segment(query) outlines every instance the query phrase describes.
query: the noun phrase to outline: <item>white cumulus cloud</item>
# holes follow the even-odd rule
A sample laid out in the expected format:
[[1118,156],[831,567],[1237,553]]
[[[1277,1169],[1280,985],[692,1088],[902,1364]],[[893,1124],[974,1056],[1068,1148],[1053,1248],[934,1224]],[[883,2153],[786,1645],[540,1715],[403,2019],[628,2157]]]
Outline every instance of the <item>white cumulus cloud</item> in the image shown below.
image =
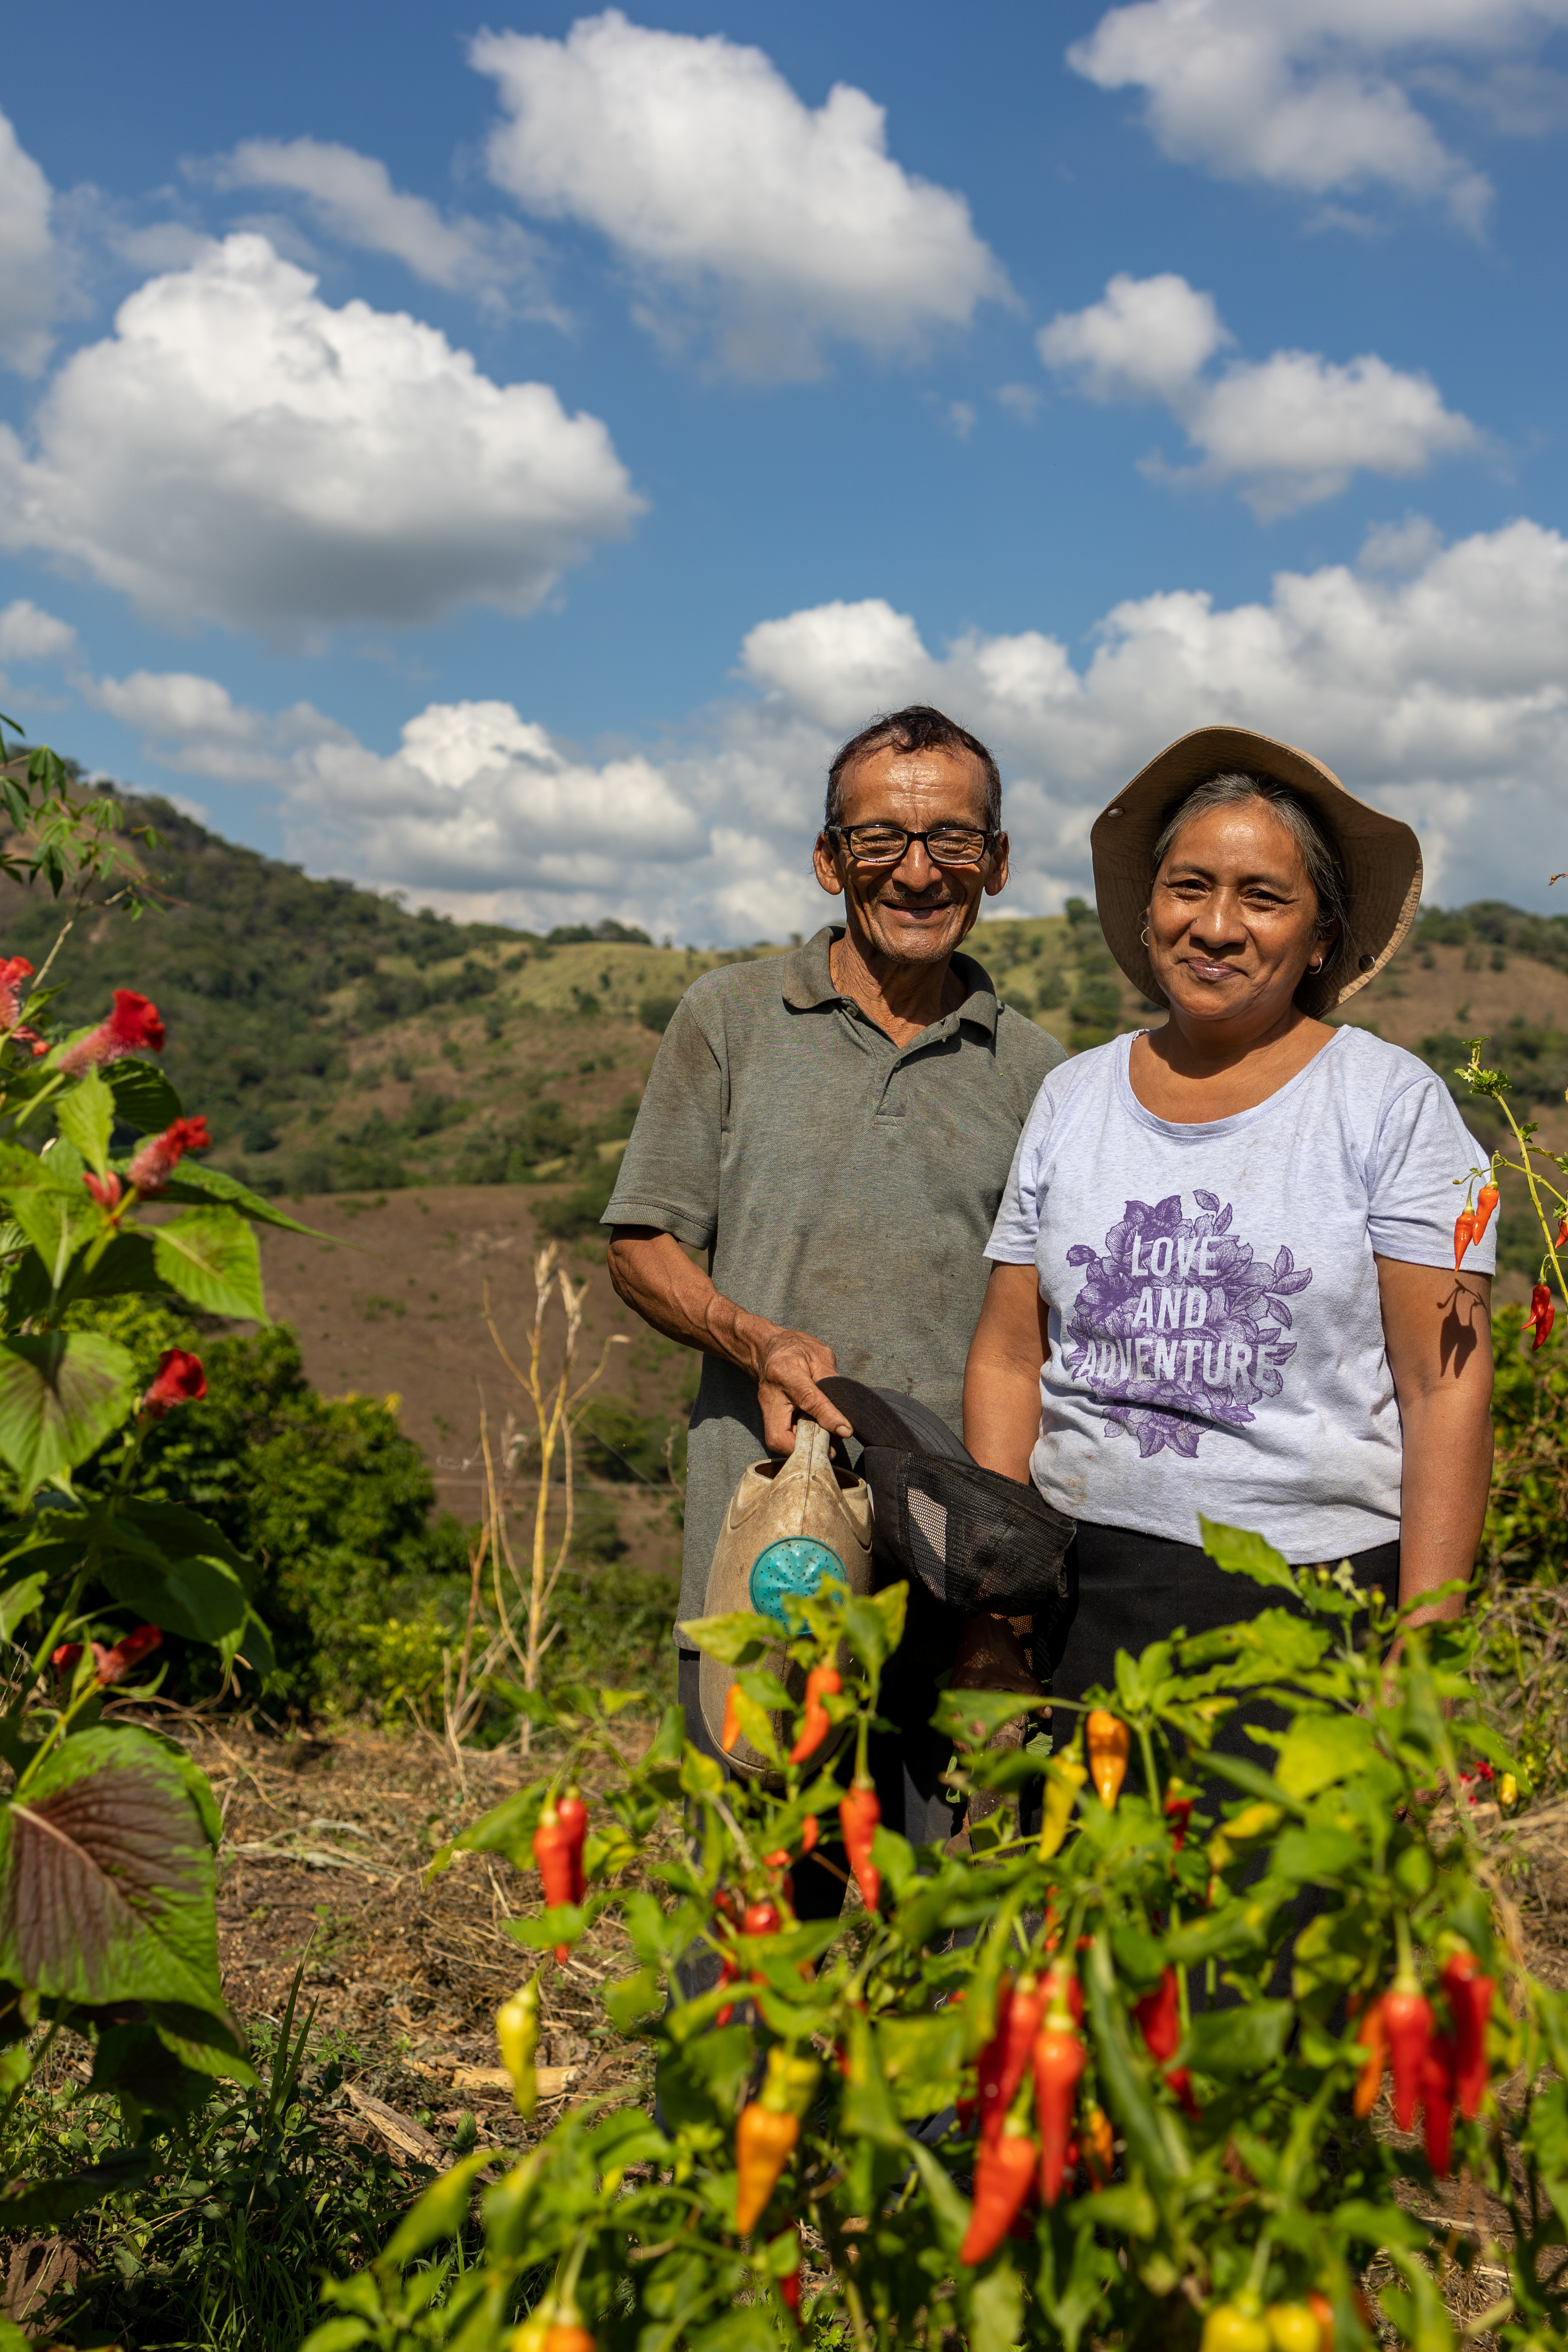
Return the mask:
[[1373,353],[1337,364],[1316,353],[1281,350],[1261,362],[1233,359],[1216,373],[1204,372],[1214,356],[1231,341],[1210,295],[1194,290],[1181,276],[1167,273],[1142,280],[1121,274],[1110,280],[1100,303],[1058,317],[1039,331],[1037,344],[1047,366],[1096,401],[1161,399],[1177,417],[1199,458],[1188,477],[1214,483],[1237,482],[1260,518],[1278,516],[1341,493],[1357,469],[1396,478],[1422,473],[1435,458],[1477,448],[1481,438],[1468,419],[1447,408],[1427,375],[1395,369]]
[[1101,89],[1142,90],[1149,126],[1163,152],[1226,178],[1256,180],[1323,199],[1381,186],[1443,205],[1465,226],[1478,226],[1491,195],[1487,178],[1448,147],[1412,96],[1442,62],[1458,59],[1466,83],[1498,89],[1498,127],[1538,129],[1509,104],[1524,60],[1568,16],[1563,0],[1136,0],[1110,9],[1090,34],[1068,48],[1068,63]]
[[16,599],[0,611],[0,660],[29,664],[63,662],[74,653],[77,644],[77,634],[72,626],[26,599]]
[[1097,810],[1166,741],[1205,722],[1234,721],[1305,746],[1333,767],[1352,791],[1408,819],[1426,849],[1429,898],[1546,904],[1546,877],[1563,865],[1562,776],[1568,769],[1568,696],[1560,651],[1568,635],[1568,537],[1526,520],[1445,546],[1418,517],[1371,537],[1362,563],[1279,573],[1268,597],[1224,607],[1196,589],[1127,600],[1104,615],[1087,663],[1043,630],[973,635],[929,649],[913,617],[879,598],[808,608],[760,624],[745,639],[742,663],[754,689],[692,727],[673,751],[584,759],[505,701],[433,704],[411,719],[388,756],[305,704],[270,716],[236,704],[217,682],[180,674],[99,681],[93,698],[140,731],[150,754],[181,775],[269,783],[279,792],[289,856],[470,918],[551,925],[611,915],[683,940],[742,942],[814,929],[835,911],[809,872],[827,766],[837,744],[878,711],[916,698],[936,703],[993,746],[1003,766],[1016,878],[993,912],[1048,913],[1090,885],[1088,831]]
[[1002,268],[974,231],[963,196],[912,176],[887,153],[885,110],[859,89],[836,84],[820,109],[807,108],[763,51],[715,36],[700,37],[640,27],[614,9],[578,22],[563,40],[511,32],[481,34],[469,48],[472,64],[496,80],[506,115],[489,142],[491,176],[534,215],[578,220],[605,236],[637,282],[641,320],[673,342],[712,332],[721,362],[741,376],[785,379],[819,373],[826,343],[844,340],[885,355],[920,345],[933,330],[967,326],[980,299],[1006,294]]
[[51,383],[34,420],[35,455],[0,426],[0,541],[66,558],[165,621],[215,620],[282,637],[351,621],[419,623],[470,602],[525,613],[599,540],[624,534],[641,508],[603,423],[585,414],[569,416],[546,383],[496,384],[430,325],[354,300],[335,309],[317,299],[316,281],[257,235],[236,235],[205,251],[190,267],[150,279],[121,306],[112,336],[76,352]]
[[504,310],[515,289],[524,309],[542,308],[541,272],[543,255],[542,245],[514,222],[486,223],[467,215],[447,216],[429,199],[396,189],[382,162],[340,143],[302,137],[289,141],[248,139],[205,168],[205,175],[224,189],[254,188],[287,192],[301,197],[321,227],[342,241],[394,257],[420,278],[446,289],[469,293]]
[[19,143],[12,121],[0,112],[0,362],[26,376],[40,373],[54,344],[51,327],[69,298],[69,263],[52,226],[53,192],[42,169]]

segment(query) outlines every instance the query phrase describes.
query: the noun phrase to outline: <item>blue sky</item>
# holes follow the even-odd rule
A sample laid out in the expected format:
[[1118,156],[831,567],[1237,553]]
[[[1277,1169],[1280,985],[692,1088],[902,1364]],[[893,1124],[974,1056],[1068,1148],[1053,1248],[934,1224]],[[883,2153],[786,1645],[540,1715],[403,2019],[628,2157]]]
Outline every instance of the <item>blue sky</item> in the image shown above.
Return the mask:
[[1567,862],[1563,236],[1568,0],[1135,0],[1128,6],[933,5],[474,13],[444,5],[130,11],[86,1],[11,27],[0,108],[0,667],[11,713],[95,767],[184,799],[232,837],[458,912],[542,925],[614,912],[682,939],[740,940],[816,924],[825,908],[806,866],[826,757],[878,707],[935,698],[995,743],[1008,781],[1017,879],[995,911],[1049,912],[1088,880],[1088,824],[1119,782],[1186,726],[1230,718],[1302,743],[1422,832],[1433,898],[1552,905],[1546,876]]

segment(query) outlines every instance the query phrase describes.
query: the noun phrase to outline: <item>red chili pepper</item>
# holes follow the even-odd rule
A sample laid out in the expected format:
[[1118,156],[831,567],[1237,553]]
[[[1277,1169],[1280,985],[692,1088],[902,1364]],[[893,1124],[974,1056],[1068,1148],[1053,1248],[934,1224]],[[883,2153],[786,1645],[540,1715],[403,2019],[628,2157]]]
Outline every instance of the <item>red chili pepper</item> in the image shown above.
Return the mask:
[[808,1814],[803,1820],[801,1830],[802,1856],[810,1854],[816,1847],[819,1836],[819,1822],[816,1814]]
[[1068,2153],[1078,2084],[1086,2066],[1087,2053],[1066,2005],[1064,1986],[1055,1986],[1049,2018],[1036,2041],[1035,2071],[1037,2121],[1040,2137],[1040,2196],[1047,2208],[1055,2207],[1065,2179],[1069,2178]]
[[[718,1989],[722,1990],[739,1981],[741,1972],[732,1956],[725,1952],[721,1957]],[[734,2003],[725,2003],[715,2013],[715,2026],[721,2027],[729,2023],[734,2012]]]
[[1423,2094],[1426,2063],[1432,2042],[1433,2012],[1412,1970],[1402,1969],[1390,1990],[1383,1998],[1382,2008],[1394,2078],[1394,2109],[1396,2126],[1405,2133],[1413,2128],[1416,2106]]
[[802,2289],[801,2270],[797,2262],[796,2268],[776,2281],[781,2299],[794,2318],[798,2321]]
[[879,1802],[872,1784],[857,1780],[839,1804],[839,1816],[846,1852],[852,1871],[859,1885],[868,1910],[876,1910],[880,1886],[879,1873],[871,1859],[872,1841],[880,1818]]
[[1178,1981],[1174,1969],[1169,1966],[1163,1970],[1159,1986],[1132,2004],[1132,2011],[1152,2056],[1163,2065],[1173,2057],[1181,2038]]
[[1166,1794],[1163,1810],[1171,1827],[1174,1852],[1180,1853],[1184,1846],[1194,1802],[1194,1797],[1173,1787]]
[[1499,1204],[1500,1193],[1495,1184],[1489,1183],[1480,1190],[1477,1199],[1472,1240],[1477,1245],[1481,1242],[1491,1218]]
[[1464,1256],[1474,1238],[1475,1213],[1471,1208],[1465,1208],[1456,1218],[1454,1231],[1455,1267],[1458,1271]]
[[1194,2122],[1201,2120],[1202,2110],[1192,2091],[1190,2073],[1185,2067],[1170,2067],[1165,2070],[1163,2078],[1185,2115]]
[[765,1899],[753,1902],[747,1906],[741,1923],[742,1935],[757,1937],[769,1936],[778,1932],[783,1924],[782,1916],[775,1903]]
[[979,2057],[977,2072],[980,2129],[983,2139],[994,2142],[1001,2134],[1005,2118],[1027,2069],[1046,2008],[1044,1989],[1032,1978],[1024,1978],[1015,1989],[1005,1976],[999,1987],[995,2031]]
[[801,1730],[789,1754],[789,1762],[797,1764],[805,1762],[820,1747],[831,1729],[831,1719],[823,1702],[826,1697],[839,1695],[843,1689],[842,1678],[837,1669],[830,1664],[811,1668],[807,1675]]
[[[580,1903],[584,1893],[582,1857],[587,1825],[587,1808],[574,1790],[553,1801],[547,1800],[532,1841],[533,1856],[540,1872],[547,1908]],[[558,1962],[570,1957],[571,1945],[562,1944],[554,1948]]]
[[1006,2237],[1014,2219],[1030,2191],[1036,2174],[1036,2151],[1032,2139],[1016,2125],[993,2143],[982,2145],[977,2158],[973,2212],[959,2254],[960,2263],[970,2266],[984,2261]]
[[1561,1221],[1557,1234],[1554,1239],[1553,1247],[1560,1249],[1568,1244],[1568,1216],[1564,1216]]
[[1532,1286],[1531,1310],[1525,1324],[1526,1328],[1534,1328],[1532,1352],[1538,1351],[1551,1334],[1555,1316],[1555,1303],[1547,1286],[1542,1282]]
[[1383,2000],[1379,1997],[1370,2004],[1358,2028],[1357,2042],[1366,2053],[1352,2097],[1352,2110],[1357,2117],[1364,2119],[1375,2106],[1381,2089],[1387,2061],[1387,2040]]
[[1425,2144],[1427,2158],[1434,2171],[1441,2176],[1450,2173],[1453,2116],[1456,2086],[1456,2042],[1449,2035],[1435,2035],[1432,2039],[1423,2074],[1423,2097],[1425,2111]]
[[1496,1990],[1495,1980],[1482,1974],[1475,1955],[1464,1947],[1454,1953],[1441,1970],[1441,1980],[1453,2020],[1456,2052],[1455,2080],[1460,2111],[1466,2120],[1474,2120],[1485,2094],[1489,2074],[1484,2038]]

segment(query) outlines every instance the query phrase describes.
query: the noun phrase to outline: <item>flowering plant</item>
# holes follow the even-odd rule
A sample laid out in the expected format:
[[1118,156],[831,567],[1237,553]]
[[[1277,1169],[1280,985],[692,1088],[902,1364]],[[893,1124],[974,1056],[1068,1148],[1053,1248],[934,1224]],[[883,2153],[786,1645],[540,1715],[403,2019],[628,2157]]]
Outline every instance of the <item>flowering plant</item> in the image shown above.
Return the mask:
[[[624,1936],[630,1968],[601,1993],[612,2026],[646,2042],[658,2091],[654,2114],[597,2099],[574,2107],[482,2195],[483,2260],[433,2252],[466,2226],[483,2150],[438,2179],[371,2268],[326,2289],[334,2311],[305,2352],[460,2345],[465,2352],[760,2352],[807,2331],[818,2344],[1068,2352],[1107,2344],[1223,2352],[1342,2352],[1378,2342],[1368,2268],[1386,2322],[1424,2352],[1457,2347],[1451,2290],[1476,2284],[1467,2333],[1524,2352],[1563,2341],[1568,2286],[1557,2257],[1568,2215],[1568,1997],[1529,1974],[1497,1868],[1496,1811],[1473,1801],[1482,1768],[1512,1769],[1473,1701],[1470,1628],[1411,1624],[1354,1591],[1347,1570],[1292,1570],[1257,1536],[1204,1522],[1205,1546],[1224,1567],[1290,1598],[1228,1628],[1118,1657],[1115,1689],[1057,1716],[1053,1750],[991,1745],[1026,1699],[954,1691],[941,1701],[955,1791],[1000,1790],[1004,1802],[957,1842],[918,1848],[883,1826],[853,1868],[863,1899],[837,1920],[795,1916],[790,1865],[827,1833],[901,1629],[903,1591],[789,1601],[793,1656],[818,1675],[816,1708],[854,1733],[825,1769],[804,1721],[792,1761],[784,1686],[757,1664],[779,1630],[747,1614],[699,1622],[687,1635],[738,1669],[745,1734],[775,1765],[772,1782],[733,1780],[685,1740],[675,1709],[631,1770],[614,1736],[619,1696],[568,1688],[536,1714],[555,1742],[552,1771],[468,1829],[458,1844],[547,1872],[545,1907],[508,1923],[542,1971],[595,1926]],[[533,2111],[538,1970],[497,2020],[521,2112]],[[599,1822],[574,1831],[574,1900],[552,1890],[567,1801],[597,1776]],[[1245,1756],[1215,1746],[1225,1717],[1266,1696],[1285,1718]],[[1044,1776],[1040,1830],[1019,1829],[1021,1792]]]
[[[269,1666],[268,1638],[250,1607],[250,1566],[204,1517],[140,1492],[140,1449],[153,1423],[205,1391],[199,1358],[171,1349],[146,1386],[126,1349],[89,1325],[91,1303],[125,1293],[173,1295],[208,1313],[266,1320],[254,1221],[292,1221],[195,1158],[210,1139],[151,1060],[165,1039],[156,1005],[126,989],[97,1024],[62,1034],[51,1018],[55,992],[22,957],[0,960],[0,1759],[10,1783],[0,1795],[0,2120],[11,2110],[47,2041],[66,2023],[94,2042],[93,2089],[118,2093],[142,2140],[153,2122],[189,2111],[217,2075],[248,2076],[243,2044],[220,1995],[215,1916],[216,1809],[205,1780],[174,1743],[103,1713],[157,1668],[166,1635],[213,1646],[228,1670]],[[40,751],[0,767],[0,791],[16,834],[0,850],[0,871],[81,894],[118,861],[104,805],[77,803],[61,762]],[[92,2173],[0,2191],[0,2223],[11,2230],[48,2227],[109,2185]]]

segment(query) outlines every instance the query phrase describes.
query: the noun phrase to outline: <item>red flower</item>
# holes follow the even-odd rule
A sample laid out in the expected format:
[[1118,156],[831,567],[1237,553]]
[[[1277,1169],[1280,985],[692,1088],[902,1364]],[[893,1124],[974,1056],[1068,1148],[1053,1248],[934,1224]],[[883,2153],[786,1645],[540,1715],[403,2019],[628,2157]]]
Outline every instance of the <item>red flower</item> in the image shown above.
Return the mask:
[[163,1134],[144,1141],[132,1158],[128,1171],[129,1182],[145,1194],[161,1191],[185,1152],[210,1149],[211,1140],[204,1117],[177,1118]]
[[18,1021],[23,992],[21,982],[34,974],[34,968],[26,957],[16,956],[0,963],[0,1029],[13,1029]]
[[84,1171],[83,1183],[99,1205],[107,1211],[111,1211],[120,1203],[122,1189],[120,1177],[111,1171],[101,1178],[90,1171]]
[[72,1674],[82,1654],[82,1645],[79,1643],[61,1643],[51,1654],[51,1664],[58,1675],[64,1676]]
[[142,1624],[110,1647],[94,1642],[95,1679],[101,1687],[118,1684],[142,1657],[162,1644],[163,1635],[155,1625]]
[[176,1348],[163,1352],[157,1374],[142,1400],[141,1410],[152,1419],[160,1419],[175,1404],[205,1399],[206,1390],[205,1372],[199,1357]]
[[62,1055],[59,1067],[66,1076],[76,1076],[142,1050],[162,1052],[165,1039],[165,1027],[156,1007],[146,997],[134,991],[115,990],[113,1010],[109,1018]]

